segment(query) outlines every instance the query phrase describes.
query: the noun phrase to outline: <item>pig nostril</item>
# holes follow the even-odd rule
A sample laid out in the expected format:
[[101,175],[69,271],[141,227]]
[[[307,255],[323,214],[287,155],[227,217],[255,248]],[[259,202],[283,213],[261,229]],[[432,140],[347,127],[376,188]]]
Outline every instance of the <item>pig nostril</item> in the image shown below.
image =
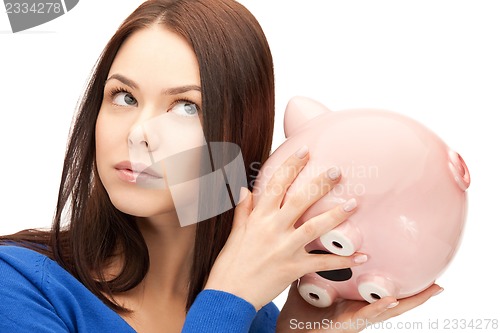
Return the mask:
[[340,249],[344,249],[343,248],[342,244],[338,243],[340,242],[332,241],[332,245]]
[[373,299],[378,300],[382,298],[377,294],[375,293],[371,293],[370,295]]
[[317,294],[313,293],[309,293],[310,300],[311,299],[315,301],[318,301],[319,300],[319,296]]

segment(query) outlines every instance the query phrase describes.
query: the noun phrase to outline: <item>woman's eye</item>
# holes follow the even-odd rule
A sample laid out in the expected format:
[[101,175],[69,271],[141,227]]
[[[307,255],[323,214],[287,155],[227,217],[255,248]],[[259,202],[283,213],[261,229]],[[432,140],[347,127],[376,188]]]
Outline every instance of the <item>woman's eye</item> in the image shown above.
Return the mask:
[[193,117],[198,115],[198,108],[196,104],[188,101],[178,101],[180,102],[176,102],[171,111],[180,116]]
[[119,92],[114,95],[113,99],[113,103],[120,106],[133,106],[137,104],[137,101],[130,93],[126,92]]

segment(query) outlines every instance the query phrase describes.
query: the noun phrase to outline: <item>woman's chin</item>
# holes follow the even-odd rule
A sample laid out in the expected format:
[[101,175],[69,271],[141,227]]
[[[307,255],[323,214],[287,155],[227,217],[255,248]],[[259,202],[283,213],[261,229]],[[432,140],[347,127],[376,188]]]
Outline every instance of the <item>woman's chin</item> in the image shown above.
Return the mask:
[[123,213],[138,217],[144,217],[144,218],[167,214],[176,211],[171,196],[164,191],[150,191],[153,192],[161,192],[159,193],[152,193],[149,195],[132,195],[121,192],[114,195],[110,193],[110,199],[114,207]]

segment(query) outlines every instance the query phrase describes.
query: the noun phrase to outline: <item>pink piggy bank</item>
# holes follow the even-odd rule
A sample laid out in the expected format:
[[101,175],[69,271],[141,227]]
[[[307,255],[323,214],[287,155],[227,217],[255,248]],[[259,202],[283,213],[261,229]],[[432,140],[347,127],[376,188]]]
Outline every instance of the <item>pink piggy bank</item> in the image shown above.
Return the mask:
[[449,149],[441,139],[425,127],[410,118],[389,111],[359,109],[333,112],[317,102],[306,98],[296,97],[289,102],[285,114],[285,132],[287,139],[271,156],[263,166],[255,183],[255,202],[259,200],[259,194],[274,172],[287,158],[304,145],[309,146],[310,160],[289,189],[285,198],[316,175],[333,166],[338,166],[342,172],[342,179],[336,187],[307,210],[295,226],[354,197],[359,201],[357,211],[346,221],[310,244],[305,248],[310,252],[331,253],[346,257],[358,251],[367,254],[370,260],[366,263],[352,268],[312,273],[300,278],[298,290],[307,302],[318,307],[329,307],[337,297],[345,299],[373,301],[388,296],[403,298],[416,294],[430,286],[444,270],[456,252],[464,226],[466,214],[466,191],[470,182],[468,169],[460,156]]

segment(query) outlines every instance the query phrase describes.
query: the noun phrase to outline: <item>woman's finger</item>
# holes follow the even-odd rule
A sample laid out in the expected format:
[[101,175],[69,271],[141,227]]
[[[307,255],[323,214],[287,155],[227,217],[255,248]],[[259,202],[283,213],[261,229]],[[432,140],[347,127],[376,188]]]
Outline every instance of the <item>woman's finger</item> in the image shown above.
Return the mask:
[[363,329],[372,324],[382,321],[381,316],[390,309],[396,307],[399,303],[397,299],[393,297],[385,297],[375,302],[370,304],[363,307],[353,315],[352,322],[356,323],[358,329]]
[[307,146],[304,146],[299,149],[282,164],[273,174],[269,181],[261,191],[258,204],[256,209],[277,209],[280,207],[287,190],[297,176],[306,164],[309,158],[309,151]]
[[397,316],[406,312],[426,302],[427,300],[441,292],[443,289],[435,284],[429,288],[414,296],[398,300],[393,297],[385,297],[378,301],[368,305],[362,308],[353,316],[353,320],[361,325],[368,325],[384,321]]
[[340,206],[339,205],[332,209],[310,219],[297,228],[292,237],[292,241],[299,246],[304,246],[319,237],[323,235],[343,222],[351,215],[353,214],[356,207],[357,207],[357,203],[356,199],[352,198]]
[[362,253],[355,253],[350,256],[340,256],[333,254],[316,254],[308,253],[310,254],[305,254],[304,259],[298,262],[301,266],[302,271],[302,275],[315,272],[335,270],[341,269],[348,268],[360,265],[368,261],[369,259],[367,255]]
[[404,299],[400,299],[399,303],[396,307],[392,308],[385,312],[379,317],[379,321],[383,321],[393,317],[395,317],[408,311],[424,303],[432,297],[438,294],[444,290],[438,284],[434,284],[425,290],[418,294]]
[[249,216],[253,209],[253,195],[247,188],[243,187],[240,189],[239,202],[235,209],[233,223],[233,227],[234,227],[247,220],[248,216]]
[[291,195],[283,205],[279,214],[280,214],[284,221],[289,221],[290,225],[293,225],[298,218],[314,203],[329,192],[340,181],[341,175],[340,169],[337,167],[333,167],[325,172],[317,176],[310,182],[304,184]]

